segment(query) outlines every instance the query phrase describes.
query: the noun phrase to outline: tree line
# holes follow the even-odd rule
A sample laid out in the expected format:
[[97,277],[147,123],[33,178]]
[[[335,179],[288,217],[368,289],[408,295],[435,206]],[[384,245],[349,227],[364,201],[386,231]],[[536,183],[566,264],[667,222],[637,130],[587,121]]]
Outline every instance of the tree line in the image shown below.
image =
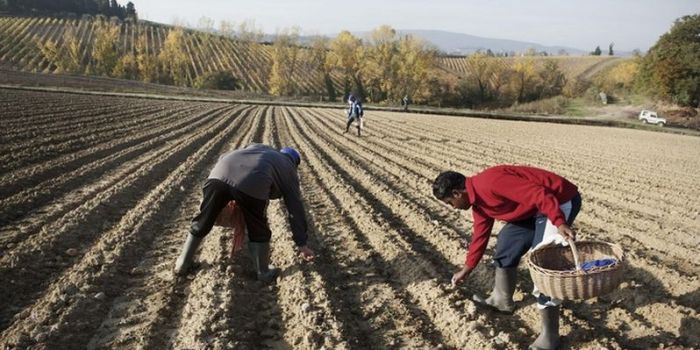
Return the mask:
[[14,14],[31,14],[35,13],[44,14],[62,14],[60,13],[81,15],[85,14],[94,15],[103,15],[109,17],[117,17],[121,19],[132,18],[137,18],[136,6],[130,1],[124,6],[120,5],[116,0],[0,0],[0,11],[5,11]]
[[197,74],[192,71],[192,53],[186,51],[186,35],[196,35],[202,46],[209,46],[214,34],[232,37],[243,43],[249,69],[258,71],[258,76],[264,77],[267,92],[279,96],[295,96],[301,94],[301,84],[323,88],[322,98],[333,101],[352,93],[368,102],[396,104],[405,97],[416,103],[431,105],[479,108],[501,108],[559,96],[576,97],[592,93],[591,88],[613,94],[619,91],[642,93],[685,106],[698,107],[700,102],[700,15],[681,17],[645,55],[621,62],[590,81],[565,75],[555,61],[526,56],[515,59],[496,56],[487,52],[478,52],[465,57],[470,70],[466,73],[451,72],[440,63],[440,54],[433,46],[414,37],[401,35],[390,26],[381,26],[362,39],[345,30],[333,39],[320,36],[302,44],[298,27],[277,32],[271,43],[262,43],[262,31],[255,29],[254,23],[243,23],[238,26],[223,21],[219,30],[213,30],[213,21],[200,21],[201,32],[189,33],[181,28],[169,30],[162,47],[149,49],[145,24],[137,25],[134,47],[122,55],[119,22],[101,20],[86,56],[81,50],[77,27],[67,28],[61,41],[37,43],[44,56],[61,71],[102,75],[193,87],[239,89],[238,78],[231,72],[213,72]]

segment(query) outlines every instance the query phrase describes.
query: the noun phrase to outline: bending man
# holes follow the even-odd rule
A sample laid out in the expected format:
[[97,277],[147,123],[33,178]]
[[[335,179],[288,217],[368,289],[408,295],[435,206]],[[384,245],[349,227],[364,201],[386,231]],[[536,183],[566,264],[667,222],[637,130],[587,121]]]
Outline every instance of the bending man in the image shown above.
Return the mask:
[[251,144],[242,149],[222,155],[214,167],[203,187],[203,198],[199,213],[192,221],[189,234],[181,254],[177,260],[175,270],[177,274],[186,274],[191,265],[193,256],[202,239],[209,233],[222,209],[233,199],[242,209],[249,240],[248,247],[255,266],[258,279],[267,282],[274,280],[280,271],[269,266],[271,233],[267,218],[267,207],[270,199],[284,198],[289,215],[289,219],[294,241],[300,252],[307,260],[313,258],[314,254],[307,246],[307,224],[300,192],[297,168],[301,160],[299,153],[291,147],[285,147],[278,151],[270,146],[259,144]]
[[[575,232],[570,228],[580,208],[581,198],[576,186],[564,178],[553,173],[534,167],[501,165],[487,169],[480,173],[470,177],[451,171],[441,173],[433,183],[433,195],[456,209],[466,210],[471,208],[473,217],[473,233],[464,267],[453,275],[451,282],[455,285],[466,279],[481,259],[486,248],[495,219],[505,221],[506,225],[499,231],[493,263],[496,267],[494,289],[487,299],[474,295],[476,302],[504,312],[512,312],[514,308],[513,295],[515,290],[518,264],[522,256],[531,248],[575,238]],[[542,333],[530,347],[534,349],[553,349],[559,344],[559,300],[550,298],[535,291],[542,320]]]

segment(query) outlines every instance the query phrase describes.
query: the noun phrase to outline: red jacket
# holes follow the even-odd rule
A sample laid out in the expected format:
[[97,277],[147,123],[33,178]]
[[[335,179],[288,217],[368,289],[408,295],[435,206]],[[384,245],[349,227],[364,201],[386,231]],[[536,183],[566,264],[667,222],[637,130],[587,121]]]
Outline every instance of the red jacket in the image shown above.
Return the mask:
[[472,210],[473,220],[473,233],[466,260],[466,265],[473,268],[478,264],[486,248],[495,219],[510,222],[523,220],[534,216],[538,213],[544,214],[557,227],[566,222],[565,216],[559,208],[560,204],[571,200],[579,193],[576,186],[564,178],[551,172],[532,167],[522,166],[501,165],[486,169],[477,175],[466,178],[466,190]]

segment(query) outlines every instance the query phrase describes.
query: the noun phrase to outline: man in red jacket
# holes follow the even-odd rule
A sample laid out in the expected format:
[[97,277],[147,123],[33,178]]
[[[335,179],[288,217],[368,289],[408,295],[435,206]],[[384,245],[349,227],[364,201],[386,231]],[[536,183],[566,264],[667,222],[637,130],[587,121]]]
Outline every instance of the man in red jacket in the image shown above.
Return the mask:
[[[501,165],[486,169],[480,173],[470,177],[451,171],[441,173],[433,183],[433,195],[456,209],[466,210],[471,208],[473,217],[473,232],[464,267],[452,276],[453,286],[466,279],[482,258],[495,220],[505,220],[506,224],[499,233],[493,263],[496,267],[494,289],[487,299],[474,295],[475,301],[503,312],[512,312],[514,308],[513,298],[517,277],[517,267],[521,258],[529,249],[566,239],[576,239],[571,226],[581,206],[581,197],[576,186],[561,176],[538,168],[523,166]],[[560,301],[535,292],[543,322],[543,331],[530,348],[539,349],[555,349],[559,342],[559,309]]]

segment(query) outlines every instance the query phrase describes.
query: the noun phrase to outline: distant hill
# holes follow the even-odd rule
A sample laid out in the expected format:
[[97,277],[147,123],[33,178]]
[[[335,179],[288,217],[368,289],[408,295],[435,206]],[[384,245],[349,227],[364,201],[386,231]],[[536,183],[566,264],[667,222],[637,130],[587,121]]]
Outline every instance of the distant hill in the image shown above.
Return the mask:
[[437,48],[446,53],[460,55],[469,54],[480,50],[485,52],[488,48],[495,53],[512,52],[523,52],[531,48],[539,52],[546,52],[550,54],[556,55],[562,50],[572,55],[584,55],[589,53],[583,50],[570,47],[558,46],[548,46],[536,43],[512,40],[488,38],[465,34],[435,30],[398,30],[402,34],[409,34],[421,38],[434,44]]

